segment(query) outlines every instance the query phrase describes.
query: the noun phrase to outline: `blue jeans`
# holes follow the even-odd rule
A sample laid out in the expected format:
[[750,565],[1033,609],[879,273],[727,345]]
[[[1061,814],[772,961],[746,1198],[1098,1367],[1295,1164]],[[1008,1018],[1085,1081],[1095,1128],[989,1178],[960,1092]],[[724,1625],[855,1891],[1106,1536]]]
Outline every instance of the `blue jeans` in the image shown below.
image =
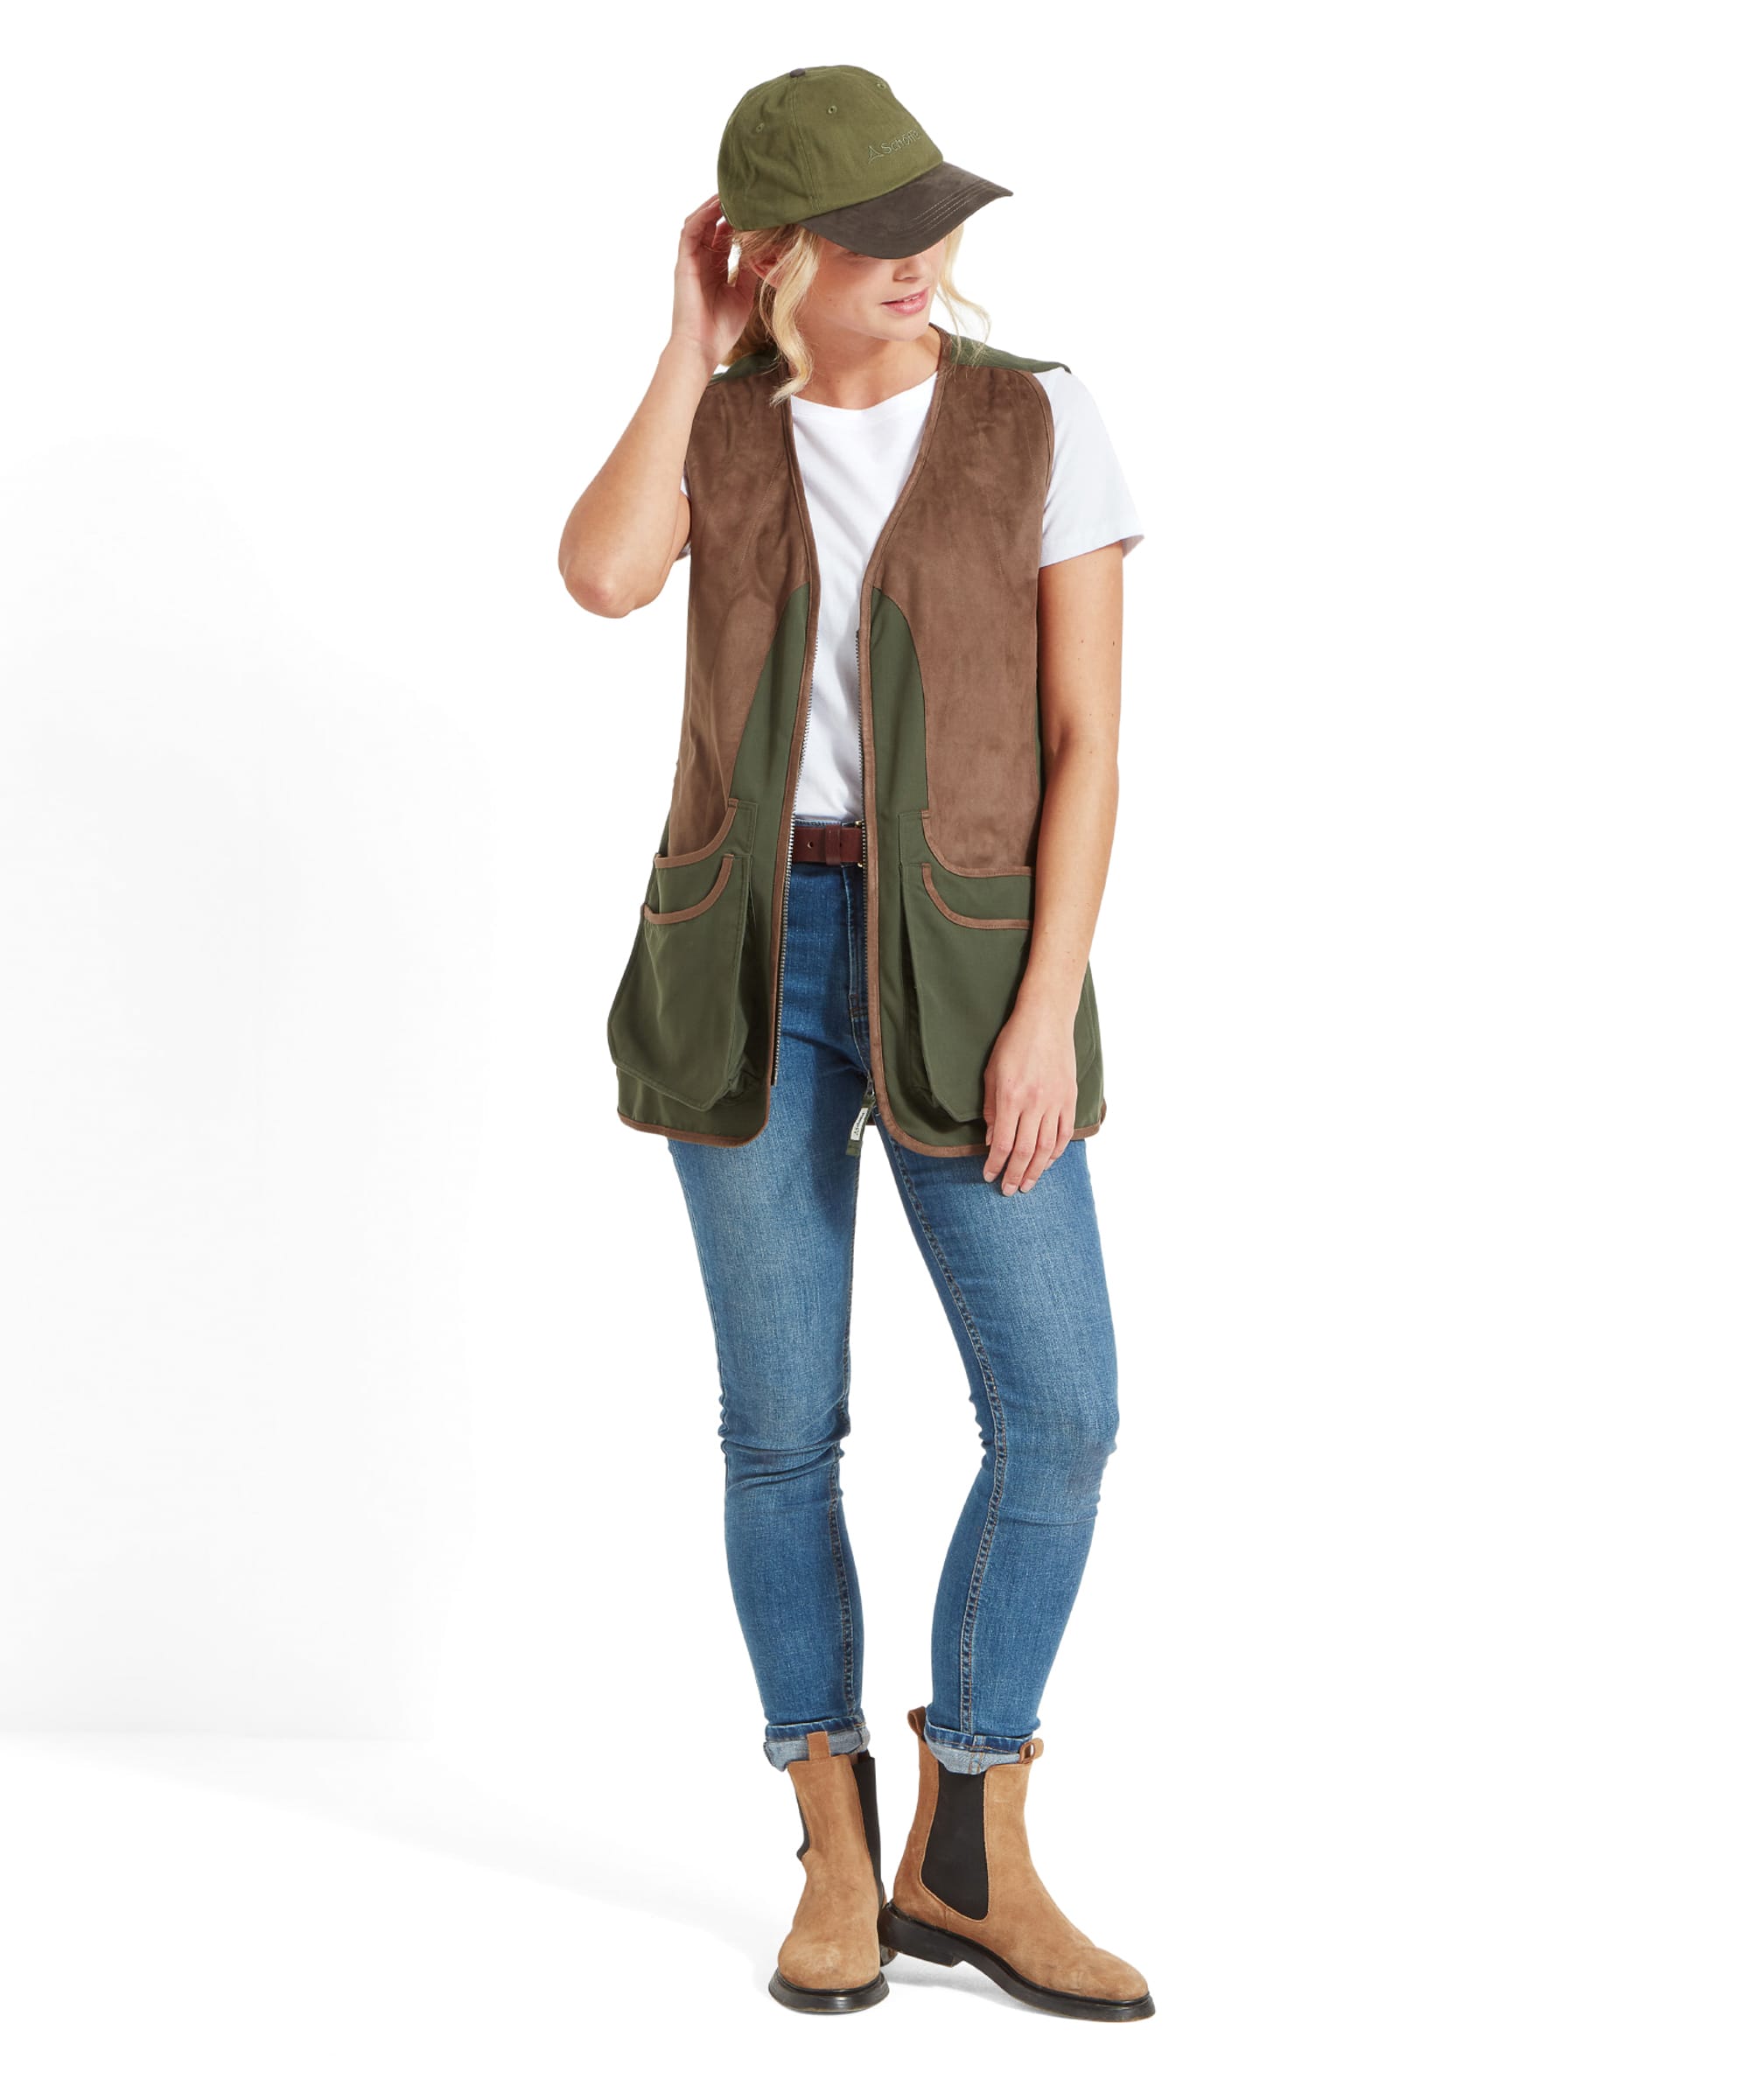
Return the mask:
[[[870,1744],[861,1697],[864,1642],[859,1588],[842,1507],[841,1446],[849,1431],[850,1315],[859,1155],[844,1149],[868,1080],[863,867],[795,860],[791,866],[779,1069],[769,1123],[749,1144],[731,1148],[668,1138],[694,1234],[718,1349],[729,1578],[766,1716],[765,1754],[777,1768],[805,1754],[805,1732],[823,1726],[836,1752]],[[942,1764],[964,1774],[1013,1760],[1039,1724],[1039,1704],[1081,1581],[1118,1421],[1115,1340],[1084,1140],[1075,1139],[1026,1194],[984,1179],[985,1154],[936,1158],[896,1145],[875,1118],[913,1232],[956,1338],[979,1426],[984,1455],[947,1551],[934,1606],[925,1735]]]

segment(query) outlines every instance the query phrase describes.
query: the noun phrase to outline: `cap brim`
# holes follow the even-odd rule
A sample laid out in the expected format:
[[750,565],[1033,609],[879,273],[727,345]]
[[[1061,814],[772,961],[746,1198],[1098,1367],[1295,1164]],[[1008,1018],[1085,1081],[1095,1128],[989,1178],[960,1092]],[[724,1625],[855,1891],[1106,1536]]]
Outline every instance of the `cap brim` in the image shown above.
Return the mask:
[[884,259],[895,259],[922,252],[937,242],[978,208],[995,199],[1012,195],[1012,192],[947,161],[880,197],[802,220],[798,223],[855,252]]

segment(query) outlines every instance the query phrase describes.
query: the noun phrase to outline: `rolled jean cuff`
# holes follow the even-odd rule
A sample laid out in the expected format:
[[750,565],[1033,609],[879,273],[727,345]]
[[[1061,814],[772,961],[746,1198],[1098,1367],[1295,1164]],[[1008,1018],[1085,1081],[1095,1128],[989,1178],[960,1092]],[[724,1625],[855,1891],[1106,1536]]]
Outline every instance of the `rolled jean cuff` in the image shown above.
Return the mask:
[[994,1764],[1020,1761],[1023,1746],[1030,1738],[984,1733],[970,1734],[936,1726],[928,1720],[924,1723],[924,1736],[938,1762],[954,1772],[974,1774]]
[[828,1729],[831,1755],[870,1746],[870,1730],[862,1715],[844,1720],[819,1720],[795,1727],[771,1728],[766,1732],[765,1752],[767,1760],[779,1770],[790,1762],[808,1757],[807,1735],[817,1728]]

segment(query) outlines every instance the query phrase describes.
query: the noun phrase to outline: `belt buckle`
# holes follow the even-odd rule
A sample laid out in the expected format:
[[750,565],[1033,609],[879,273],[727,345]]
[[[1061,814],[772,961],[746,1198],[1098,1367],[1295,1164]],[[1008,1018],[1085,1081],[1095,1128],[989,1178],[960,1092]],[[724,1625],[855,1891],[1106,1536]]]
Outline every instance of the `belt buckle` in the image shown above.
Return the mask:
[[861,820],[821,820],[810,822],[800,822],[795,830],[794,857],[821,861],[829,865],[858,864],[859,854],[850,858],[845,852],[846,835],[852,830],[863,853],[863,828]]

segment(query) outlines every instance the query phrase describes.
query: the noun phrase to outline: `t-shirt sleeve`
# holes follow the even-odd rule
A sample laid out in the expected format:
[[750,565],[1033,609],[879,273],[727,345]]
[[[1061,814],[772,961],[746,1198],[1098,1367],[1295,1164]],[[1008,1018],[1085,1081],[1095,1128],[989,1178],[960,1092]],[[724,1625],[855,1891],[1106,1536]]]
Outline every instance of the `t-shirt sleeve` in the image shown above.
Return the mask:
[[1040,566],[1046,566],[1118,541],[1128,554],[1145,536],[1110,434],[1089,389],[1076,374],[1060,367],[1038,372],[1054,411],[1054,442],[1053,468],[1044,508]]
[[[689,537],[675,559],[682,558],[688,556],[690,550],[690,542]],[[681,472],[681,490],[687,497],[689,494],[687,474]]]

